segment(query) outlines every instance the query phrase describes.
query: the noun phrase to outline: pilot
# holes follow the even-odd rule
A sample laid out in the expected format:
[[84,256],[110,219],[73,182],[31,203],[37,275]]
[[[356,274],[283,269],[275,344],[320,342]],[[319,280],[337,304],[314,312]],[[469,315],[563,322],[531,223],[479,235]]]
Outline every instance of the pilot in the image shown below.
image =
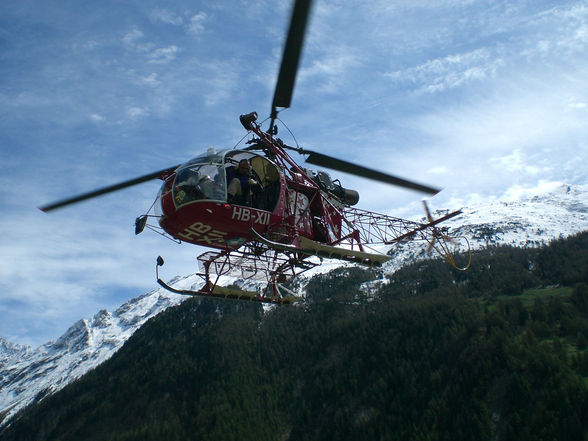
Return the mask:
[[255,194],[261,191],[261,185],[256,180],[251,177],[251,167],[247,159],[242,159],[236,167],[227,172],[228,189],[227,187],[228,202],[240,205],[251,206],[251,193]]
[[206,174],[202,174],[199,179],[198,183],[198,187],[201,191],[203,195],[203,199],[214,199],[219,200],[224,197],[224,192],[217,182],[210,177],[210,176]]

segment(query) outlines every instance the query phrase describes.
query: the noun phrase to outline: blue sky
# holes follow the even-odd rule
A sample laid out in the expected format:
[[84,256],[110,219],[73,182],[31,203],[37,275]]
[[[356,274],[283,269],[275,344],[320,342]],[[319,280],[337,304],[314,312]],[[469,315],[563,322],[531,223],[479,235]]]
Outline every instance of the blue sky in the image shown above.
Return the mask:
[[[77,319],[91,316],[101,308],[113,309],[124,301],[155,288],[154,263],[158,254],[166,258],[165,272],[169,277],[194,272],[201,249],[185,244],[180,246],[149,232],[134,237],[134,218],[149,208],[160,185],[156,181],[45,215],[36,206],[180,163],[210,147],[234,147],[245,134],[237,116],[255,110],[264,118],[268,115],[290,10],[290,2],[256,1],[104,1],[100,2],[24,0],[0,4],[0,228],[0,336],[16,342],[37,345],[58,337]],[[367,1],[316,0],[291,108],[280,115],[302,146],[445,189],[429,202],[435,208],[456,208],[490,199],[511,199],[548,190],[559,183],[587,183],[588,125],[588,1],[371,0]],[[361,208],[402,216],[417,216],[422,195],[335,173],[346,187],[359,189]],[[281,134],[288,144],[294,143],[283,128]]]

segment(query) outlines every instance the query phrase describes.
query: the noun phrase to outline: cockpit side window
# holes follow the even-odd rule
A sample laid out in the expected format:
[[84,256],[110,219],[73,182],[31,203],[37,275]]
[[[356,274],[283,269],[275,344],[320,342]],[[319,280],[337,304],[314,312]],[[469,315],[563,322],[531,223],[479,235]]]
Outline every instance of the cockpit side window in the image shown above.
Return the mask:
[[[228,202],[240,205],[244,205],[263,210],[269,211],[273,211],[278,201],[280,190],[280,175],[276,166],[266,158],[250,152],[238,151],[234,151],[225,157],[225,165],[227,176],[227,191],[232,194]],[[248,175],[244,175],[249,179],[243,178],[241,174],[237,175],[237,171],[239,164],[242,160],[247,160],[250,166]],[[235,196],[235,189],[246,190],[247,194],[238,193],[238,197]],[[239,182],[245,179],[248,185]]]
[[205,200],[226,201],[226,189],[224,171],[223,167],[219,164],[194,164],[178,170],[176,178],[173,187],[173,199],[177,207],[194,201]]

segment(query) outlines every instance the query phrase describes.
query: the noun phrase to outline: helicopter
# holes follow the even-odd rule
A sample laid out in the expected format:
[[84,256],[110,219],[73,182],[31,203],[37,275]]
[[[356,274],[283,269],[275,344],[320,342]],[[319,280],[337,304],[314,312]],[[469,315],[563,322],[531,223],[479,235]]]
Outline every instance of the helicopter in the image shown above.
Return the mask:
[[[392,257],[377,251],[374,247],[420,240],[428,242],[430,249],[436,249],[455,269],[466,270],[471,261],[469,242],[464,238],[467,249],[465,265],[458,266],[455,259],[454,239],[439,224],[462,213],[460,209],[434,220],[425,203],[426,221],[417,222],[355,208],[360,199],[357,191],[343,187],[339,179],[333,179],[326,171],[316,171],[299,165],[288,152],[306,156],[305,163],[433,195],[441,190],[297,146],[288,146],[277,136],[278,130],[276,123],[279,111],[290,107],[306,28],[311,8],[311,0],[295,0],[269,117],[269,128],[264,130],[255,111],[239,116],[240,123],[251,136],[243,149],[208,150],[191,160],[135,178],[40,207],[42,211],[47,212],[156,179],[163,182],[154,202],[147,212],[135,219],[135,235],[147,228],[180,243],[184,242],[209,248],[197,258],[203,285],[197,289],[177,289],[159,278],[159,269],[165,262],[160,255],[156,261],[156,280],[163,288],[178,294],[244,300],[265,303],[294,303],[304,299],[285,286],[294,277],[320,264],[323,258],[336,259],[372,267],[380,267]],[[255,290],[234,286],[224,286],[221,282],[223,276],[262,281]]]

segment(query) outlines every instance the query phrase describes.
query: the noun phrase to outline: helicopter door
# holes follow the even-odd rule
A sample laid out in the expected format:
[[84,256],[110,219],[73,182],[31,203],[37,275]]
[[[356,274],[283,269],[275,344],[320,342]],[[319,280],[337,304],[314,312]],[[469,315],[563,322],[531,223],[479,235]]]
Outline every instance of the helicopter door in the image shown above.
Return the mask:
[[260,156],[253,156],[250,161],[252,170],[259,180],[263,190],[254,198],[253,204],[254,208],[270,211],[273,211],[279,198],[280,184],[279,173],[275,165],[265,158]]
[[257,188],[252,190],[251,198],[247,200],[246,205],[258,209],[268,211],[273,211],[278,201],[280,192],[280,175],[276,165],[264,157],[249,152],[239,151],[232,151],[225,158],[225,163],[227,179],[227,191],[234,177],[235,171],[240,161],[244,159],[248,160],[251,167],[250,172],[250,178],[257,182]]

